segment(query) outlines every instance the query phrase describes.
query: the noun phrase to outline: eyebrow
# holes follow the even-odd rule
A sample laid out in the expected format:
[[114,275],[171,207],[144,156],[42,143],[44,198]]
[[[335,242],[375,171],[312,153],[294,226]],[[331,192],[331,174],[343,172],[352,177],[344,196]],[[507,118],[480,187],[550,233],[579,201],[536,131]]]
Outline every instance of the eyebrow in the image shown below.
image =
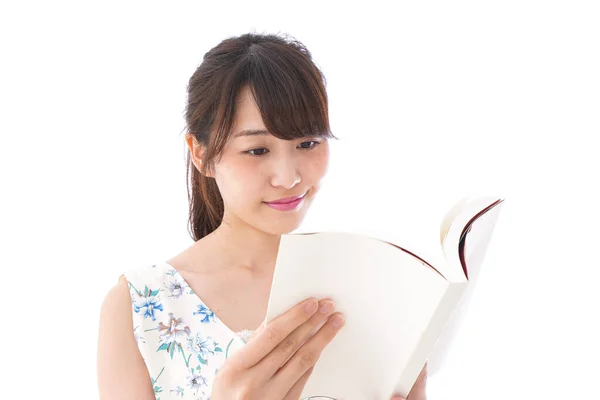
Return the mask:
[[265,135],[269,135],[270,134],[267,130],[261,129],[248,129],[240,131],[233,136],[235,138],[245,136]]

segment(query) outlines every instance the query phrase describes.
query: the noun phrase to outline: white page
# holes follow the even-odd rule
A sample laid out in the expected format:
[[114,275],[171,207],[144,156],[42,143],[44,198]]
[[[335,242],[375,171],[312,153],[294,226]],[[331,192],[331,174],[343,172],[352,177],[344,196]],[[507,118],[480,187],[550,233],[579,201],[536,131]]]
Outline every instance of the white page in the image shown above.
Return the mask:
[[[376,240],[345,237],[346,240],[338,241],[331,235],[297,235],[293,242],[298,246],[293,248],[287,246],[291,238],[284,234],[273,281],[266,322],[308,297],[330,297],[336,302],[337,310],[343,312],[346,317],[346,326],[326,348],[305,387],[305,394],[337,396],[346,399],[380,398],[391,393],[397,383],[399,375],[419,341],[448,286],[447,282],[436,272],[404,252]],[[322,393],[330,388],[333,392]]]
[[[301,233],[324,231],[329,232],[348,232],[362,234],[391,242],[412,252],[434,264],[445,263],[439,239],[440,225],[447,211],[465,195],[449,194],[440,193],[434,197],[420,195],[416,189],[400,185],[394,188],[392,184],[388,187],[367,188],[361,192],[361,197],[354,197],[355,190],[347,186],[336,186],[334,191],[332,184],[321,187],[321,193],[313,202],[311,212],[306,217],[302,225],[294,232]],[[338,203],[344,202],[345,206],[339,208]],[[335,179],[341,179],[346,175],[340,176]]]
[[436,374],[443,368],[450,349],[459,330],[462,322],[468,312],[468,307],[473,298],[473,292],[477,282],[477,278],[484,263],[487,250],[493,235],[493,232],[503,204],[501,203],[484,214],[473,223],[470,230],[465,239],[465,260],[469,273],[469,282],[463,295],[456,308],[452,314],[428,361],[428,373],[431,377]]

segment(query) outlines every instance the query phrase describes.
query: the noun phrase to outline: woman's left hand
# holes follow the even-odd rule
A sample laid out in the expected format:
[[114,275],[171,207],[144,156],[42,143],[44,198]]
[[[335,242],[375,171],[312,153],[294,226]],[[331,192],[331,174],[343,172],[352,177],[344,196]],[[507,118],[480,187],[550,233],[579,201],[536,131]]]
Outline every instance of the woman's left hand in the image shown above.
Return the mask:
[[426,363],[414,384],[406,399],[400,396],[396,395],[392,396],[391,400],[426,400],[426,391],[427,369],[427,363]]

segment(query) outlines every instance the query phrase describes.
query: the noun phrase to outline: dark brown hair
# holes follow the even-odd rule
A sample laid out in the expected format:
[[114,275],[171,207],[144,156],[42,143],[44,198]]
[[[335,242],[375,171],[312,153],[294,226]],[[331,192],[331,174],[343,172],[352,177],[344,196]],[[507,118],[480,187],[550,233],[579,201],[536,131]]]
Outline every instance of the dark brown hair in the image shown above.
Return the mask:
[[186,175],[189,206],[189,231],[195,242],[215,230],[222,221],[224,210],[223,201],[214,178],[205,175],[219,158],[230,135],[234,119],[236,100],[242,88],[248,84],[258,107],[267,130],[277,138],[291,140],[308,136],[338,139],[330,131],[325,77],[313,61],[311,54],[303,44],[287,35],[248,33],[240,36],[227,38],[206,53],[202,62],[190,78],[187,89],[188,98],[185,112],[186,130],[200,144],[206,149],[200,171],[195,167],[189,148],[187,155]]

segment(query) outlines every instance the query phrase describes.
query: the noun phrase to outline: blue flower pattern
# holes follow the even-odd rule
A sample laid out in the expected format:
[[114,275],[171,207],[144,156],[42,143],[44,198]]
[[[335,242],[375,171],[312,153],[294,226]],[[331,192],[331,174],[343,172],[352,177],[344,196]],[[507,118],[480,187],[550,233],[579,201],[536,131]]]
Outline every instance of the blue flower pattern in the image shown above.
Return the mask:
[[244,338],[228,329],[191,289],[180,274],[170,265],[165,262],[132,270],[124,273],[129,285],[133,315],[132,332],[149,373],[156,400],[188,399],[193,400],[209,400],[213,382],[218,370],[228,357],[245,344]]
[[[132,299],[134,303],[134,310],[137,314],[141,311],[144,318],[151,318],[153,322],[156,320],[155,313],[156,310],[163,311],[163,306],[157,296],[160,290],[156,290],[152,291],[146,285],[143,294],[134,288],[136,292],[137,298]],[[130,288],[134,287],[130,282]]]
[[196,315],[200,315],[201,317],[201,322],[203,323],[207,323],[214,322],[215,317],[214,313],[210,310],[204,305],[199,303],[198,307],[198,311],[197,311],[192,314]]

